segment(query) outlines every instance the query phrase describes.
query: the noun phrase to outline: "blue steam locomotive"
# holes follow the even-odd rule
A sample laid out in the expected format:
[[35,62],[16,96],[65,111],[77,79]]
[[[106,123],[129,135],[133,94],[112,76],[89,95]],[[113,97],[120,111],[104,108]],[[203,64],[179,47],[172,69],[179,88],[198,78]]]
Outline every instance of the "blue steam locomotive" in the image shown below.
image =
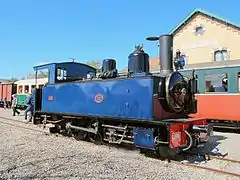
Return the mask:
[[179,152],[188,150],[207,140],[213,130],[207,123],[205,119],[199,119],[189,118],[188,115],[192,113],[196,113],[196,100],[194,95],[197,91],[196,79],[194,73],[188,78],[182,76],[177,70],[173,71],[173,65],[177,64],[176,58],[173,64],[173,51],[172,53],[173,38],[171,35],[163,35],[157,38],[160,44],[160,68],[159,74],[154,75],[149,72],[149,55],[145,53],[142,46],[137,46],[134,52],[129,55],[128,68],[128,73],[120,76],[116,68],[116,61],[112,59],[103,60],[102,72],[97,75],[96,69],[85,64],[73,62],[57,63],[52,63],[34,67],[37,75],[38,70],[48,69],[49,73],[49,82],[43,87],[35,90],[33,94],[35,103],[34,110],[33,123],[52,123],[51,132],[61,132],[73,136],[77,139],[82,140],[87,139],[93,142],[104,142],[118,144],[126,143],[135,145],[143,151],[148,150],[157,152],[162,157],[172,156]]

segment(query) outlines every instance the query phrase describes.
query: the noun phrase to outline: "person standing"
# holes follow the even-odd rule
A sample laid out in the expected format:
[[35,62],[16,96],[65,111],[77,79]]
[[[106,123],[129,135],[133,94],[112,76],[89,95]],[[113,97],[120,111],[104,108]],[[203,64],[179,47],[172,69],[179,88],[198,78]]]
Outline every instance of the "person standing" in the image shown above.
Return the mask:
[[6,111],[7,105],[7,98],[5,96],[4,101],[4,108]]
[[25,111],[25,120],[27,120],[28,112],[31,112],[32,115],[33,111],[33,98],[31,94],[30,93],[26,100],[26,103],[27,107]]
[[15,94],[12,95],[13,98],[12,102],[13,116],[15,116],[16,112],[19,116],[20,114],[19,110],[18,112],[16,105],[17,107],[17,95]]

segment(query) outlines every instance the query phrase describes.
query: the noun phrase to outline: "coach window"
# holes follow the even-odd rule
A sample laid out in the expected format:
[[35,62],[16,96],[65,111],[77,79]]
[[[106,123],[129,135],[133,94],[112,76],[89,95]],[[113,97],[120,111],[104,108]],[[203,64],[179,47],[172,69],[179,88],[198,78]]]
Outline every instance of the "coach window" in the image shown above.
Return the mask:
[[22,88],[24,88],[20,85],[19,87],[18,85],[18,93],[22,93]]
[[238,78],[237,76],[238,82],[238,90],[240,93],[240,72],[238,72]]
[[205,91],[208,92],[228,92],[228,83],[227,74],[211,74],[209,75],[205,75]]
[[67,73],[66,69],[60,68],[58,68],[57,71],[57,78],[55,78],[59,81],[64,80],[66,80]]
[[25,85],[24,88],[25,93],[29,93],[29,85]]

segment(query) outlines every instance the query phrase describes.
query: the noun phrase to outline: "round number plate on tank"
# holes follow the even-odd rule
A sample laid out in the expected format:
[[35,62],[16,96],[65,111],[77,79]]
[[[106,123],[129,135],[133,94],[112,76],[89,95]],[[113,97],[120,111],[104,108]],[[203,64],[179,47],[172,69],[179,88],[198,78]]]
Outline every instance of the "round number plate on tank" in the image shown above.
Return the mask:
[[104,100],[104,96],[101,94],[96,94],[94,100],[96,103],[102,103]]

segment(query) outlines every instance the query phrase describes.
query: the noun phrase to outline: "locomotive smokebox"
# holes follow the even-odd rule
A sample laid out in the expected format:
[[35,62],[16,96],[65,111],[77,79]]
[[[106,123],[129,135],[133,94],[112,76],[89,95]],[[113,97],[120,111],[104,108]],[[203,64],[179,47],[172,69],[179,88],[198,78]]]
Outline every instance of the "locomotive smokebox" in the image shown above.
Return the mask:
[[163,35],[159,37],[160,51],[159,49],[160,66],[160,73],[166,75],[172,73],[173,69],[173,36],[171,35]]

